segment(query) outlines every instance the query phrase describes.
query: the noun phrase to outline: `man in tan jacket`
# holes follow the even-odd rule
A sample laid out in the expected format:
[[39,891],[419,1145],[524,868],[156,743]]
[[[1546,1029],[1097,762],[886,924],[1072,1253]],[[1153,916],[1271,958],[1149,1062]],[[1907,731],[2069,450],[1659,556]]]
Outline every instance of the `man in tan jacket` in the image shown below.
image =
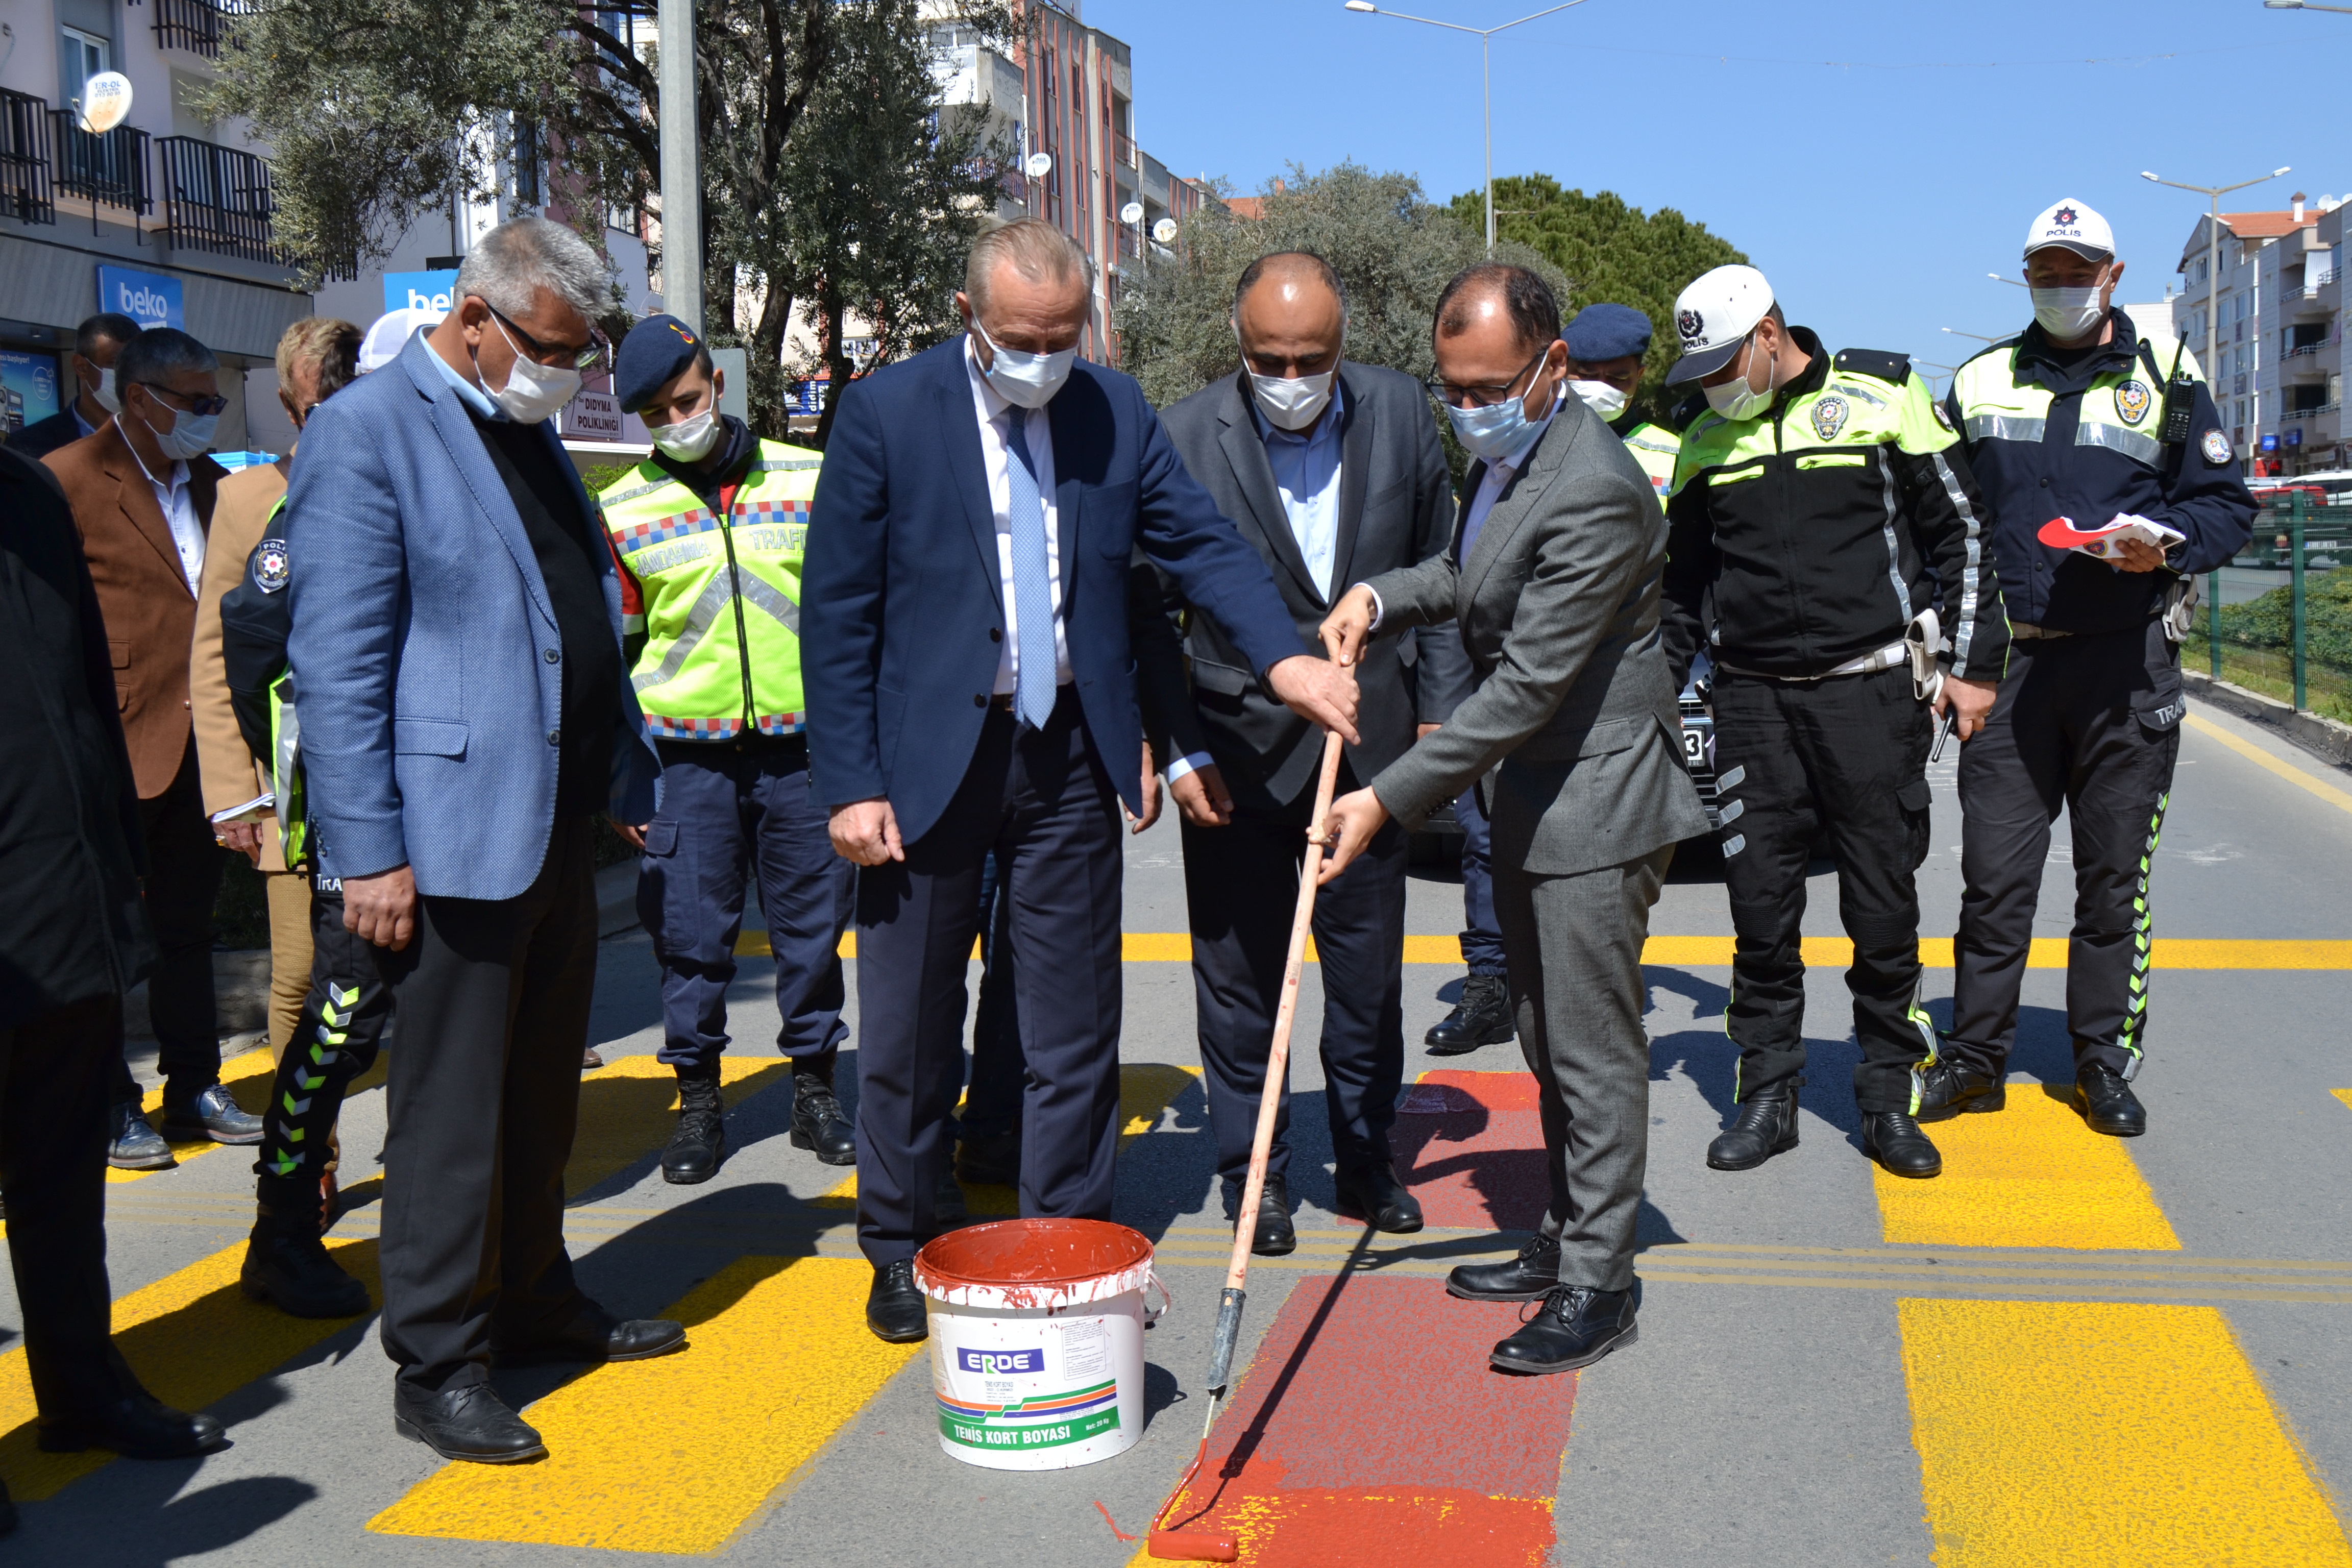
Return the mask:
[[175,1163],[164,1138],[251,1144],[261,1138],[260,1121],[239,1108],[220,1084],[211,918],[221,873],[221,855],[203,805],[191,718],[188,665],[208,526],[223,469],[205,455],[222,408],[215,354],[187,333],[163,327],[125,344],[115,368],[121,411],[101,428],[45,458],[68,496],[96,587],[137,788],[150,867],[143,899],[160,951],[148,994],[164,1085],[163,1137],[142,1115],[141,1092],[125,1062],[116,1068],[109,1161],[123,1168],[161,1168]]
[[[301,1010],[311,968],[310,896],[307,880],[285,863],[278,823],[270,814],[237,822],[273,784],[247,744],[234,713],[223,656],[221,598],[237,584],[286,492],[290,453],[271,464],[247,468],[220,480],[199,591],[189,667],[190,697],[205,809],[224,846],[247,856],[264,873],[270,927],[271,969],[269,1037],[273,1057],[282,1057]],[[349,321],[315,316],[294,322],[280,338],[275,358],[279,399],[298,433],[314,406],[354,378],[362,330]]]

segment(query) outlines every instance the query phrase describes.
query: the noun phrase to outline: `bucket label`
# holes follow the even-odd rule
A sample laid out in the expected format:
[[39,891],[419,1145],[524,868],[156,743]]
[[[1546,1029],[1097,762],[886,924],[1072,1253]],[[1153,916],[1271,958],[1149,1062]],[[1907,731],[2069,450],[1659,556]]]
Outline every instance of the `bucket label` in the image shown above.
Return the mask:
[[1080,1442],[1119,1428],[1115,1378],[1069,1392],[1037,1395],[1000,1405],[939,1395],[940,1432],[948,1439],[977,1449],[1029,1450],[1056,1447]]
[[1042,1373],[1045,1370],[1045,1353],[1040,1346],[1016,1349],[981,1350],[970,1348],[958,1348],[957,1363],[963,1372],[992,1376]]

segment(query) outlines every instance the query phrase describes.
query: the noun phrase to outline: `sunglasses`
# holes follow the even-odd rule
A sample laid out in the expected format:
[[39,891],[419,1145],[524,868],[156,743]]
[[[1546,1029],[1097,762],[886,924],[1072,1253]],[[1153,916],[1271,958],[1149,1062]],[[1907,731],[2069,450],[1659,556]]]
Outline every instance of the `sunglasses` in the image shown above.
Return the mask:
[[484,300],[485,308],[510,332],[528,356],[539,363],[551,367],[570,367],[584,374],[598,367],[606,354],[608,346],[604,339],[592,328],[589,342],[580,345],[541,342],[494,305]]
[[165,400],[170,406],[194,416],[218,416],[228,406],[226,397],[219,395],[202,396],[182,394],[154,382],[142,382],[133,384],[145,387],[150,395]]

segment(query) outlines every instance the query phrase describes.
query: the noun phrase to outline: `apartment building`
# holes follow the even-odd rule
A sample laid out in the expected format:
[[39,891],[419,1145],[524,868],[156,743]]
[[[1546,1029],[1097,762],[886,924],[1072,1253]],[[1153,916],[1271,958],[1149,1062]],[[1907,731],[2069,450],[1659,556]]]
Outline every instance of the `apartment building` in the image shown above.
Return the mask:
[[2310,206],[2300,191],[2286,210],[2221,214],[2218,274],[2210,269],[2210,217],[2200,217],[2187,239],[2179,268],[2182,282],[2173,300],[2173,325],[2196,354],[2204,354],[2210,321],[2217,338],[2216,363],[2206,367],[2225,426],[2251,475],[2286,475],[2342,467],[2347,456],[2341,416],[2345,321],[2341,283],[2343,204],[2330,195]]

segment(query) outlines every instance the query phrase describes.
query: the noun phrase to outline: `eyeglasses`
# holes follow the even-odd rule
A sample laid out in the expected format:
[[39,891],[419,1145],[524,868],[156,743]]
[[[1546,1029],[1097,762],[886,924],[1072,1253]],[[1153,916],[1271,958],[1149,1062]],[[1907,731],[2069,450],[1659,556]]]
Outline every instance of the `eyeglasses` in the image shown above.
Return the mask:
[[1511,377],[1508,383],[1499,385],[1459,385],[1437,377],[1429,378],[1424,384],[1431,395],[1442,405],[1454,407],[1473,408],[1491,406],[1514,395],[1514,388],[1548,356],[1550,345],[1547,344],[1531,360]]
[[588,342],[581,345],[541,342],[494,305],[484,300],[484,306],[516,339],[528,357],[543,365],[572,368],[584,374],[597,368],[604,358],[608,346],[604,339],[592,326]]
[[195,416],[217,416],[226,410],[227,404],[226,397],[219,395],[201,396],[180,393],[155,382],[142,382],[134,384],[145,387],[151,395],[167,400],[170,406]]

